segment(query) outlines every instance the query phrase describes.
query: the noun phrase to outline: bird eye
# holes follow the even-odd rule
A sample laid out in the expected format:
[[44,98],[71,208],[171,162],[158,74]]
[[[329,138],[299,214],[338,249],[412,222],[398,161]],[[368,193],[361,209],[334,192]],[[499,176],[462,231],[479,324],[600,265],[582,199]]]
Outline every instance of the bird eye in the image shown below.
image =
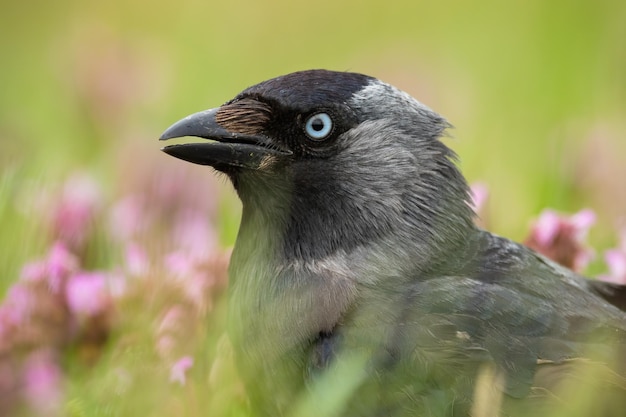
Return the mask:
[[305,124],[305,132],[311,139],[316,140],[320,140],[325,138],[331,133],[333,125],[332,119],[330,117],[327,113],[318,113],[313,115],[308,118]]

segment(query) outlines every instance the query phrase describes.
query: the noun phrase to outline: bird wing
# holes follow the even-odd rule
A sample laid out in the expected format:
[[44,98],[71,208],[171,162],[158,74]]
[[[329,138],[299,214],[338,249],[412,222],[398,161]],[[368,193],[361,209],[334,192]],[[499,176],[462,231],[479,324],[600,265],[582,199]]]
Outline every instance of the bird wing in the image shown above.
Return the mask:
[[596,280],[589,280],[588,284],[591,291],[604,299],[621,310],[626,312],[626,285],[622,285]]
[[476,382],[485,369],[493,369],[504,409],[517,416],[516,410],[532,410],[545,405],[567,402],[563,392],[572,381],[577,381],[598,395],[618,392],[626,399],[626,373],[617,366],[626,355],[626,314],[592,292],[586,280],[521,246],[486,233],[472,262],[456,262],[461,267],[452,274],[442,275],[436,271],[413,280],[410,285],[380,284],[361,289],[358,303],[342,319],[334,330],[324,335],[313,344],[309,359],[312,368],[324,368],[344,352],[351,354],[362,352],[373,358],[370,375],[359,389],[357,402],[365,408],[386,405],[381,415],[465,415],[475,402]]
[[[383,358],[379,362],[386,366],[404,369],[408,379],[416,381],[410,394],[421,398],[436,398],[432,391],[448,392],[448,402],[467,405],[473,401],[476,377],[486,365],[495,367],[501,392],[505,394],[507,407],[519,407],[518,400],[525,406],[549,399],[548,404],[553,404],[567,384],[582,380],[592,393],[620,392],[625,398],[626,374],[622,365],[626,356],[626,314],[597,295],[589,286],[587,280],[557,265],[524,247],[499,237],[485,234],[474,263],[465,265],[463,270],[445,277],[433,272],[431,277],[417,279],[399,298],[389,294],[382,311],[379,293],[366,302],[357,316],[361,322],[355,324],[361,333],[385,342]],[[383,328],[376,331],[362,331],[366,326]]]
[[[549,391],[558,380],[554,375],[571,375],[572,367],[579,366],[585,371],[593,368],[599,374],[614,375],[612,386],[623,384],[626,373],[622,364],[626,355],[626,314],[596,294],[601,287],[546,259],[523,246],[485,232],[476,262],[460,275],[442,276],[416,282],[407,300],[418,321],[420,316],[439,315],[447,318],[454,331],[437,333],[435,345],[445,346],[456,342],[453,349],[461,356],[467,354],[480,361],[487,357],[505,377],[503,391],[513,398],[523,398],[529,394]],[[416,348],[422,356],[425,347],[418,342]],[[459,344],[459,334],[465,339]]]

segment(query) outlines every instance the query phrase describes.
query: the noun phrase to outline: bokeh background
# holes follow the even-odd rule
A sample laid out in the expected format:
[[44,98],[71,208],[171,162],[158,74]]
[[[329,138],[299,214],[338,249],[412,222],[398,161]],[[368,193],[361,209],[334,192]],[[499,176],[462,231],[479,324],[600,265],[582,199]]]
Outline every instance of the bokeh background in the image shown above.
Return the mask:
[[[15,283],[29,275],[24,266],[37,259],[50,261],[59,240],[76,261],[64,279],[79,271],[113,271],[127,277],[133,260],[131,244],[141,248],[144,278],[116,308],[115,319],[106,323],[106,337],[83,353],[85,342],[75,331],[54,346],[54,375],[62,388],[56,394],[58,409],[71,415],[142,415],[203,414],[202,392],[210,385],[206,376],[215,369],[215,347],[221,331],[193,332],[193,368],[193,384],[170,381],[151,382],[155,394],[136,402],[115,401],[117,388],[128,395],[145,376],[134,365],[145,360],[134,347],[149,350],[172,304],[165,296],[148,302],[145,295],[167,291],[166,276],[174,271],[159,263],[187,233],[173,230],[204,230],[188,245],[226,257],[236,235],[240,206],[230,186],[207,168],[188,166],[161,153],[157,138],[166,127],[187,114],[221,104],[249,85],[291,71],[313,68],[356,71],[373,75],[401,88],[446,117],[455,126],[446,142],[460,155],[460,165],[470,182],[482,181],[491,193],[483,218],[491,230],[518,240],[523,239],[533,218],[546,206],[568,213],[590,206],[598,216],[589,240],[599,253],[616,244],[618,232],[626,220],[626,2],[616,0],[542,1],[332,1],[132,1],[84,2],[4,2],[0,16],[0,299],[9,296]],[[207,321],[219,297],[222,277],[192,310],[199,323]],[[0,366],[0,383],[18,393],[28,378],[12,376],[23,364]],[[177,221],[188,215],[191,206],[203,227],[181,227]],[[63,308],[75,327],[85,326],[85,318],[75,320],[68,300]],[[599,255],[589,269],[592,274],[601,273],[605,267]],[[211,258],[210,267],[221,277],[224,261]],[[144,362],[156,366],[162,356],[150,352]],[[28,353],[45,343],[36,338],[24,349]],[[84,222],[68,226],[65,221],[83,216]],[[41,413],[35,404],[24,412]],[[81,229],[68,237],[66,227]],[[238,413],[225,405],[224,415]],[[197,359],[209,350],[214,356]],[[154,331],[143,336],[142,327]]]

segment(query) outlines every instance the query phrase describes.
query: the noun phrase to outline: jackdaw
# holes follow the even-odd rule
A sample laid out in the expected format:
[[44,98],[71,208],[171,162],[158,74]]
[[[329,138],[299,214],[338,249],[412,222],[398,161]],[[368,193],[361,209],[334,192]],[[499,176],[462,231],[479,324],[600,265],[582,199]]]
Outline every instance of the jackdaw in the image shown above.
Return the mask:
[[[623,360],[626,346],[626,319],[623,288],[586,279],[521,245],[476,227],[467,184],[456,166],[454,153],[439,140],[450,124],[431,109],[391,85],[362,74],[311,69],[286,75],[252,86],[218,108],[193,114],[167,128],[160,140],[193,135],[211,141],[166,146],[163,152],[196,164],[208,165],[229,176],[243,204],[241,223],[230,266],[229,334],[254,412],[270,416],[296,415],[303,403],[319,407],[319,415],[368,416],[537,415],[562,406],[574,415],[626,415]],[[580,388],[598,398],[588,410],[573,392]]]

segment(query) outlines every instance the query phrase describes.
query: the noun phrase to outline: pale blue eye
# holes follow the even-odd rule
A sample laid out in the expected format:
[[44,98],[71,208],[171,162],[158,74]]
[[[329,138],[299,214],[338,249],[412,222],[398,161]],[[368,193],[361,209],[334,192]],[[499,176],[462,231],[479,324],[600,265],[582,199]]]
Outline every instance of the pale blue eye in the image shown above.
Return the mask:
[[320,140],[325,138],[331,133],[333,125],[332,120],[327,113],[318,113],[309,117],[306,122],[305,127],[305,131],[308,136],[312,139],[316,140]]

